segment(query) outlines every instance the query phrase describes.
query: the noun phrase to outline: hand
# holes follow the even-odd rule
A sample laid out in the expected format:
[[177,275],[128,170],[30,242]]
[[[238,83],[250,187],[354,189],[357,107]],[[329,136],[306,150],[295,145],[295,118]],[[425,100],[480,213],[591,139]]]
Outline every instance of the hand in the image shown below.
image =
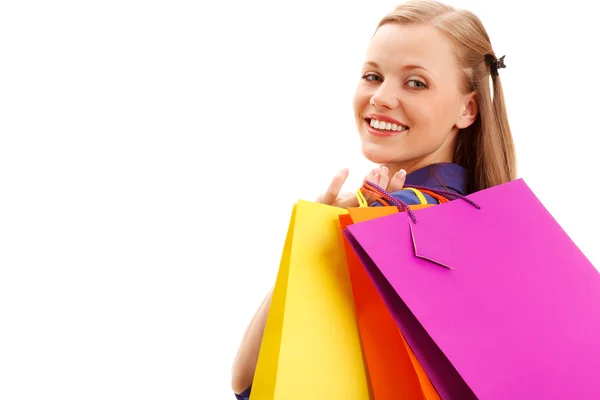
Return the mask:
[[[347,178],[349,173],[348,169],[344,169],[335,175],[327,191],[316,200],[319,203],[345,208],[354,207],[358,207],[358,200],[354,192],[340,194],[341,189]],[[401,190],[405,182],[406,172],[401,170],[390,178],[388,168],[384,166],[382,167],[373,169],[365,178],[365,180],[373,183],[390,193],[396,191]],[[377,199],[365,194],[365,198],[370,205]]]
[[356,194],[352,192],[340,194],[341,189],[343,185],[348,177],[349,173],[348,169],[344,169],[335,175],[329,187],[325,193],[318,197],[316,202],[343,208],[358,207],[359,203]]
[[[389,175],[389,169],[385,166],[373,169],[365,178],[365,180],[375,184],[390,193],[397,191],[402,189],[405,182],[406,176],[406,171],[402,169],[395,174],[390,178]],[[365,198],[370,205],[377,199],[371,198],[373,197],[365,193]]]

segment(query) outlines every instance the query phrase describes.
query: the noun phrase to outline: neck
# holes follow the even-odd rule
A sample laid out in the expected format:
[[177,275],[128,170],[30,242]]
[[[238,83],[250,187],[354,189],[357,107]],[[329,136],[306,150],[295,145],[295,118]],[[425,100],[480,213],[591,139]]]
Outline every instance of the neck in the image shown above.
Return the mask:
[[452,159],[438,159],[440,160],[423,161],[419,160],[418,162],[412,161],[413,162],[395,163],[385,163],[380,166],[386,166],[389,170],[389,176],[392,176],[402,169],[406,171],[407,174],[409,174],[420,169],[434,164],[452,162]]
[[410,160],[398,163],[384,163],[380,165],[385,166],[389,169],[389,177],[403,169],[409,174],[415,171],[433,164],[453,162],[454,155],[453,146],[444,146],[438,150],[438,151],[421,158]]

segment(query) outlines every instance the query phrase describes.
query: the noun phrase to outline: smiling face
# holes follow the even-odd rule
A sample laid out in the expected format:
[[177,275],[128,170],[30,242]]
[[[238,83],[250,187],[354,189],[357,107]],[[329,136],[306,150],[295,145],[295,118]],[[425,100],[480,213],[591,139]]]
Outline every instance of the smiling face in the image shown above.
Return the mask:
[[460,129],[466,128],[475,120],[477,109],[474,93],[461,93],[462,81],[450,41],[431,25],[403,25],[396,23],[387,23],[380,27],[373,38],[367,51],[361,79],[354,96],[354,110],[363,152],[366,158],[375,163],[387,165],[392,170],[404,169],[410,172],[435,162],[451,162],[453,157],[454,139]]

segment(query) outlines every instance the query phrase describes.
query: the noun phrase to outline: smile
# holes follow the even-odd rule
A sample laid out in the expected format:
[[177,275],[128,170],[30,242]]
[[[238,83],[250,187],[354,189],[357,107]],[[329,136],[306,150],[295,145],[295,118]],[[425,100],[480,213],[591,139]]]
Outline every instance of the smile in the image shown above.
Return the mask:
[[383,121],[375,119],[369,119],[365,119],[367,126],[367,130],[372,134],[376,136],[394,136],[407,131],[409,129],[407,126],[401,125],[394,123]]

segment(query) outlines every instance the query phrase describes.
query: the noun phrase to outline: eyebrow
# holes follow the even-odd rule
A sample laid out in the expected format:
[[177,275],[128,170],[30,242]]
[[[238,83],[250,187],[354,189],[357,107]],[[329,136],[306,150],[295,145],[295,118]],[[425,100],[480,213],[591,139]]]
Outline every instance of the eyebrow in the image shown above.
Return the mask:
[[[402,67],[401,70],[411,70],[418,69],[422,70],[426,72],[430,75],[432,76],[434,75],[425,68],[419,65],[415,64],[410,64]],[[381,69],[381,68],[376,62],[372,61],[368,61],[363,65],[368,66],[370,66],[377,69]]]

